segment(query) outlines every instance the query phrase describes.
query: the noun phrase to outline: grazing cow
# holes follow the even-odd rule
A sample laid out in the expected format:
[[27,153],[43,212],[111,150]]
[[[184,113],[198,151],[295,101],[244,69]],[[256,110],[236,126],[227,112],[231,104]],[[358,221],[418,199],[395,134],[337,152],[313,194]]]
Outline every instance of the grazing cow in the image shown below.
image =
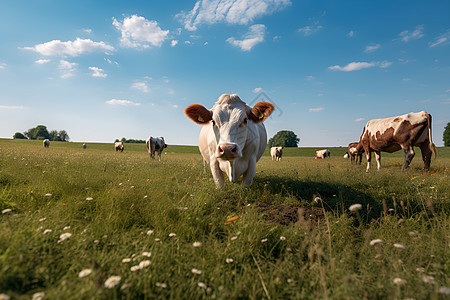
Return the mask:
[[115,149],[116,153],[118,151],[123,152],[124,148],[123,142],[115,142]]
[[188,117],[197,124],[204,125],[199,136],[199,148],[204,160],[210,164],[211,171],[217,188],[224,188],[224,182],[223,172],[225,172],[231,182],[236,182],[241,175],[243,175],[243,184],[247,186],[251,185],[255,174],[256,164],[264,152],[267,144],[267,135],[265,127],[262,122],[268,118],[274,109],[273,104],[263,101],[257,102],[253,108],[249,106],[236,95],[222,94],[211,110],[210,110],[199,104],[193,104],[186,107],[184,111],[187,117]]
[[44,139],[43,142],[43,147],[45,148],[49,148],[50,142],[50,140],[48,139]]
[[415,154],[413,146],[420,147],[422,154],[422,158],[424,162],[424,169],[429,169],[432,155],[436,158],[436,148],[432,141],[431,132],[431,123],[432,119],[431,115],[424,111],[416,113],[411,113],[399,116],[382,119],[375,119],[368,121],[365,126],[358,145],[357,150],[362,152],[361,148],[365,151],[367,159],[367,165],[366,172],[369,172],[372,151],[375,152],[378,171],[381,167],[380,160],[381,159],[380,152],[382,151],[391,153],[403,149],[404,155],[404,162],[402,170],[408,168]]
[[354,143],[349,143],[345,158],[350,158],[352,164],[354,160],[357,165],[359,160],[359,164],[361,164],[362,160],[362,156],[363,152],[361,148],[359,152],[358,152],[357,148],[358,144],[358,142],[352,142]]
[[159,162],[161,159],[161,153],[165,147],[166,149],[167,147],[167,145],[163,137],[149,137],[146,141],[146,146],[151,158],[154,159],[155,157],[155,152],[158,152]]
[[319,159],[324,159],[328,157],[330,157],[330,151],[327,149],[323,149],[325,150],[320,150],[316,151],[315,158],[316,159],[321,158]]
[[271,153],[272,161],[273,161],[275,157],[276,161],[280,161],[282,157],[282,149],[284,149],[284,147],[282,146],[278,147],[271,147]]

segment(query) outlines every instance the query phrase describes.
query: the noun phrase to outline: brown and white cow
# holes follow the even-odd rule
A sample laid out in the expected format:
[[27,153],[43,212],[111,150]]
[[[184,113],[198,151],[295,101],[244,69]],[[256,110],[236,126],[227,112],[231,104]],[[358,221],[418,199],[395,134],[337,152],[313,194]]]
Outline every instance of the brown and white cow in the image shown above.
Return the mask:
[[50,142],[50,140],[48,139],[44,139],[43,142],[43,147],[45,148],[49,148]]
[[148,152],[149,153],[151,158],[154,159],[155,157],[155,152],[157,152],[158,153],[159,161],[161,160],[161,154],[164,149],[168,147],[167,146],[163,137],[150,137],[146,140],[146,144]]
[[352,164],[354,160],[357,165],[359,160],[359,164],[361,164],[362,160],[363,149],[361,148],[359,152],[357,151],[358,142],[352,142],[354,143],[349,143],[345,158],[350,158]]
[[215,183],[218,188],[224,188],[224,181],[223,172],[225,172],[231,182],[236,182],[241,175],[243,175],[243,184],[248,186],[252,184],[255,173],[256,163],[260,158],[264,152],[267,142],[267,134],[263,122],[273,112],[274,108],[273,104],[263,101],[257,102],[253,108],[249,106],[236,95],[222,94],[211,110],[210,110],[199,104],[188,105],[184,111],[187,117],[198,124],[203,125],[199,138],[199,149],[205,161],[209,163]]
[[324,159],[328,157],[330,157],[330,151],[327,149],[323,149],[325,150],[320,150],[316,151],[315,158],[316,159],[321,158],[319,159]]
[[123,152],[124,148],[123,142],[115,142],[115,149],[116,153],[118,151]]
[[375,152],[378,171],[381,167],[380,160],[380,151],[391,153],[403,149],[404,155],[404,162],[402,170],[408,168],[415,154],[413,146],[420,146],[425,169],[429,169],[432,155],[436,158],[436,148],[432,141],[431,132],[431,125],[432,119],[431,115],[424,111],[416,113],[411,113],[399,116],[382,119],[375,119],[368,121],[364,128],[360,141],[357,147],[358,152],[362,147],[366,153],[367,161],[366,173],[369,171],[372,151]]
[[283,145],[278,147],[271,147],[271,152],[272,162],[275,158],[276,161],[280,161],[282,157],[282,149],[284,149]]

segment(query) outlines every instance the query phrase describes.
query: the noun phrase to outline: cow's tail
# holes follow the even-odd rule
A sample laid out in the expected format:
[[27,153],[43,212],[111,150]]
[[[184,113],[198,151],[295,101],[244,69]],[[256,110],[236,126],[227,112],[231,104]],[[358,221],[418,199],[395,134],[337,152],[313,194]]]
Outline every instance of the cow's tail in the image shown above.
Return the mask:
[[431,128],[432,118],[430,114],[426,113],[427,123],[428,127],[429,141],[430,144],[429,145],[431,150],[433,154],[434,159],[436,159],[437,155],[436,147],[434,143],[432,141]]

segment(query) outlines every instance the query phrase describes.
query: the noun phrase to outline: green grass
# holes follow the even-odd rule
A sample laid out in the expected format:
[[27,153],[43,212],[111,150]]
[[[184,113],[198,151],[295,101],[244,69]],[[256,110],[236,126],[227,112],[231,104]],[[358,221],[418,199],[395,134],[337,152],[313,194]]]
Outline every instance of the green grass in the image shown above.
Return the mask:
[[[237,184],[226,183],[225,190],[216,190],[208,166],[205,172],[197,147],[169,145],[161,162],[150,159],[144,144],[126,144],[124,153],[114,153],[113,144],[90,143],[83,150],[80,143],[52,142],[49,149],[43,149],[41,141],[0,140],[0,209],[12,208],[12,212],[0,215],[0,292],[18,299],[29,299],[33,293],[44,291],[48,299],[155,299],[201,299],[205,298],[228,299],[309,299],[440,298],[439,288],[449,286],[449,201],[448,167],[450,163],[449,148],[438,148],[438,159],[432,161],[430,172],[423,172],[419,150],[409,170],[401,172],[402,153],[382,154],[382,170],[377,172],[373,161],[371,173],[365,174],[365,161],[357,167],[342,157],[346,148],[330,148],[332,159],[314,160],[315,148],[285,149],[282,162],[272,162],[267,153],[258,163],[254,183],[249,189]],[[104,287],[105,279],[114,275],[121,276],[120,284],[111,290]],[[134,272],[129,268],[144,260],[151,260],[150,266]],[[348,207],[357,202],[364,208],[356,214],[349,212]],[[77,273],[86,268],[93,269],[92,275],[80,279]],[[306,211],[305,220],[298,220],[298,207]],[[70,238],[58,243],[61,233],[72,233]],[[384,242],[370,247],[370,240],[380,238]],[[432,276],[435,284],[423,282],[423,276]],[[402,285],[393,284],[394,277],[406,280]],[[240,218],[225,225],[227,219],[235,216]],[[405,246],[404,250],[393,247],[394,242]],[[383,199],[388,209],[394,209],[383,214]],[[151,257],[143,257],[142,252],[152,252]],[[130,263],[122,263],[123,258],[132,258]],[[201,274],[192,273],[193,268],[201,270]],[[201,247],[194,247],[193,242],[201,242]]]

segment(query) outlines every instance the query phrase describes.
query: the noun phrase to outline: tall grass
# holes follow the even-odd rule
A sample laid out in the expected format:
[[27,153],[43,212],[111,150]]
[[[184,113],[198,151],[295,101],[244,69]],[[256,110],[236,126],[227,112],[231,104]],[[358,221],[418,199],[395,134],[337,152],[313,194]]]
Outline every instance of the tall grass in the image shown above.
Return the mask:
[[[443,297],[439,290],[449,286],[449,240],[448,169],[450,158],[447,149],[439,149],[439,155],[430,172],[424,172],[418,155],[407,172],[400,171],[402,160],[397,156],[383,156],[382,171],[372,170],[366,175],[364,164],[355,166],[338,154],[340,148],[332,149],[332,159],[315,161],[313,157],[314,149],[291,149],[285,153],[282,162],[272,162],[266,154],[258,164],[255,180],[250,189],[238,184],[227,183],[224,190],[216,190],[207,165],[206,170],[196,147],[169,145],[161,162],[151,159],[142,144],[126,144],[124,153],[115,153],[112,144],[88,144],[87,150],[75,143],[52,143],[49,149],[43,149],[39,142],[0,140],[0,208],[13,210],[0,216],[0,292],[18,299],[29,299],[33,293],[44,292],[49,299],[119,299],[189,298],[314,299],[320,298],[341,299],[406,298],[425,299]],[[122,276],[120,283],[112,289],[105,288],[104,281],[114,275]],[[129,268],[149,259],[152,264],[136,271]],[[89,276],[80,279],[79,272],[87,267],[93,271]],[[357,212],[349,212],[348,207],[359,202],[363,208]],[[60,235],[68,232],[73,235],[60,243]],[[370,241],[381,238],[382,243],[371,246]],[[404,249],[396,248],[393,244],[402,244]],[[143,256],[143,252],[151,252],[151,257]],[[130,258],[131,262],[121,262],[125,258]]]

